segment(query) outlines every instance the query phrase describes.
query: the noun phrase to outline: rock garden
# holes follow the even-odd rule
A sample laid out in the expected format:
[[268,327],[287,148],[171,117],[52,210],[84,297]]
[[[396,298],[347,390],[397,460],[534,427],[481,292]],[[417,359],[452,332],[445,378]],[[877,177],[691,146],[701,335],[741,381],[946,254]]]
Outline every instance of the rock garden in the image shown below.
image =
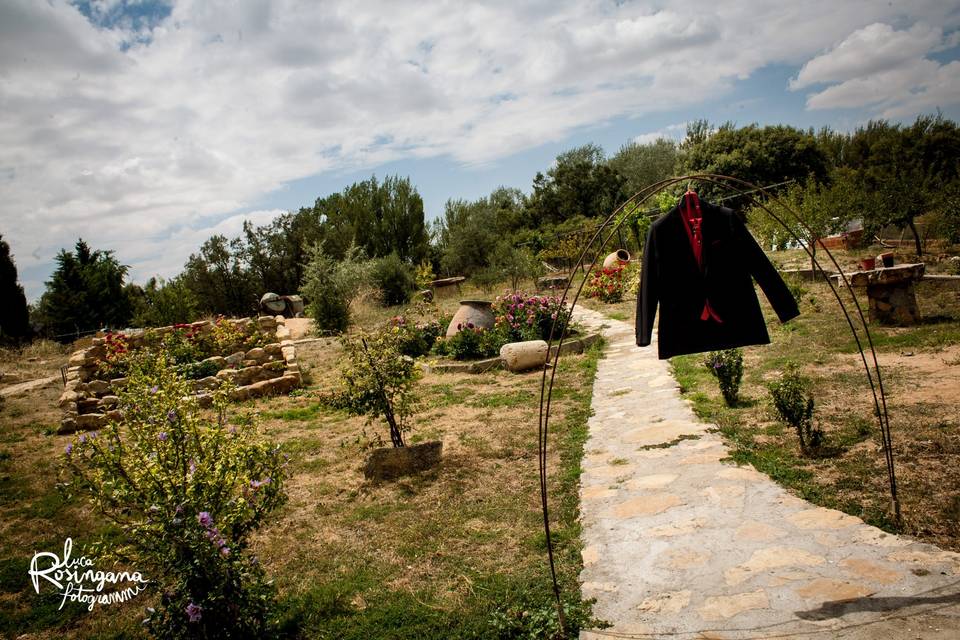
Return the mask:
[[78,350],[71,355],[64,373],[65,385],[58,403],[63,413],[59,429],[60,434],[99,428],[111,420],[120,420],[117,391],[124,386],[131,360],[146,351],[161,349],[168,355],[170,365],[189,381],[190,388],[201,405],[209,405],[214,391],[225,383],[230,385],[229,396],[234,400],[288,392],[301,385],[302,379],[294,348],[282,316],[262,316],[257,318],[217,319],[123,333],[112,333],[93,338],[91,346]]

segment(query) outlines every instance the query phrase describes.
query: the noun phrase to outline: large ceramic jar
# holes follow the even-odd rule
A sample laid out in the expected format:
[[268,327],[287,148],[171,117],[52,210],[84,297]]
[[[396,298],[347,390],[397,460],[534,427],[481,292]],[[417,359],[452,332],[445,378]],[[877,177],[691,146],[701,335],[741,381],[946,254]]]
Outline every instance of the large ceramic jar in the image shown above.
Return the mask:
[[466,327],[471,324],[475,327],[487,329],[494,327],[495,318],[491,308],[492,303],[488,301],[474,300],[460,300],[460,306],[451,321],[446,332],[446,337],[450,337],[459,332],[461,328]]
[[628,251],[621,249],[607,255],[603,262],[603,268],[608,268],[615,267],[619,261],[620,262],[626,263],[630,261],[631,257]]

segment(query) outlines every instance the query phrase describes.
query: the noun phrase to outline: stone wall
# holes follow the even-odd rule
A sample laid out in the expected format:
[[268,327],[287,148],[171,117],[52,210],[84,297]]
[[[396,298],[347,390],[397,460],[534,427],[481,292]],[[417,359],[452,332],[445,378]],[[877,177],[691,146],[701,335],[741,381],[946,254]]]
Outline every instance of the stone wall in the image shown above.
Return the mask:
[[[208,406],[212,401],[212,392],[224,379],[237,385],[230,398],[237,401],[272,394],[287,393],[302,384],[302,376],[297,359],[296,351],[283,317],[278,315],[226,320],[247,333],[258,329],[265,334],[275,336],[276,342],[223,356],[212,356],[203,361],[217,367],[217,374],[191,381],[201,406]],[[98,379],[98,362],[106,355],[105,338],[94,338],[92,346],[73,352],[68,363],[66,385],[58,403],[63,413],[59,434],[99,428],[109,421],[121,418],[116,392],[125,382],[126,378]],[[141,348],[149,341],[160,339],[176,329],[171,326],[141,331],[124,336],[129,349]],[[185,325],[202,334],[212,330],[213,321],[203,321]]]

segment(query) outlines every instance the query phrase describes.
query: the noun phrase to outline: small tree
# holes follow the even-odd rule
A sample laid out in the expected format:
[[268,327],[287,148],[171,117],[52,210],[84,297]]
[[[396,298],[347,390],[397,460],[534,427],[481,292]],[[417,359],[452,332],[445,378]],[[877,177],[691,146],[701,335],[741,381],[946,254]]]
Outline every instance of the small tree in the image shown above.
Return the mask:
[[271,635],[268,623],[274,592],[257,560],[247,552],[250,536],[285,499],[285,462],[279,448],[258,438],[252,425],[228,423],[226,388],[214,394],[214,420],[202,414],[187,382],[177,374],[165,351],[143,353],[132,361],[126,385],[119,393],[119,407],[123,417],[97,432],[81,435],[66,447],[64,462],[66,480],[62,487],[68,496],[84,496],[121,531],[120,547],[114,539],[99,545],[95,552],[129,562],[156,584],[162,597],[145,622],[148,630],[157,638],[212,638],[265,637]]
[[321,331],[342,332],[346,330],[350,320],[350,304],[369,281],[371,268],[370,262],[366,260],[362,250],[355,246],[349,247],[343,260],[337,261],[325,252],[322,246],[318,244],[311,249],[309,262],[306,268],[301,292],[307,303],[306,308],[307,314],[313,318],[317,329]]
[[383,304],[387,306],[393,306],[407,303],[410,299],[411,293],[416,289],[416,282],[410,268],[395,252],[385,257],[376,260],[372,272],[372,278],[375,285],[379,288]]
[[527,278],[535,279],[544,273],[544,267],[531,250],[525,247],[514,247],[509,241],[501,241],[495,248],[491,262],[491,267],[497,274],[501,278],[510,280],[512,290],[518,290],[522,281]]
[[793,427],[797,434],[801,450],[805,454],[811,450],[819,448],[823,442],[823,434],[822,430],[813,426],[814,400],[808,391],[809,383],[800,373],[796,365],[790,364],[778,380],[768,385],[774,407],[779,418]]
[[367,416],[370,421],[376,418],[383,418],[388,425],[392,443],[396,448],[405,446],[403,434],[409,430],[409,423],[417,402],[414,386],[421,373],[412,358],[402,354],[402,337],[397,327],[386,327],[374,333],[355,336],[344,336],[341,340],[347,359],[346,365],[342,371],[342,387],[326,399],[329,403],[357,415]]

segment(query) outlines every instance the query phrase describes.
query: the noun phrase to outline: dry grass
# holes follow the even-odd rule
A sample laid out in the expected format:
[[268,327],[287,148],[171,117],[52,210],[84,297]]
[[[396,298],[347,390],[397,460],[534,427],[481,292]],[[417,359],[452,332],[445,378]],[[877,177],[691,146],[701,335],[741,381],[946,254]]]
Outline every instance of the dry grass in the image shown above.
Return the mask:
[[[745,372],[739,407],[731,409],[723,405],[716,383],[695,355],[675,358],[671,361],[682,386],[701,416],[717,424],[733,446],[733,458],[751,463],[804,497],[820,504],[843,510],[889,530],[901,531],[951,549],[960,550],[960,508],[954,488],[960,484],[960,423],[957,419],[956,402],[960,394],[960,301],[944,300],[936,302],[939,315],[913,328],[869,327],[877,348],[890,419],[903,521],[895,524],[889,509],[889,488],[877,421],[864,369],[845,322],[826,285],[805,283],[800,317],[782,326],[764,303],[773,344],[745,348]],[[810,379],[816,404],[816,420],[826,434],[827,444],[817,455],[802,456],[794,432],[777,420],[770,405],[766,384],[777,377],[788,362],[796,362]],[[919,295],[920,306],[929,308],[933,302],[921,288]]]
[[[257,416],[263,433],[291,453],[290,500],[270,524],[259,532],[253,545],[270,575],[276,578],[288,624],[307,637],[450,637],[453,628],[484,629],[492,613],[502,607],[549,604],[549,580],[545,562],[537,485],[536,443],[539,373],[516,375],[503,371],[481,374],[426,375],[419,386],[423,401],[408,440],[442,439],[444,458],[439,469],[390,483],[370,484],[360,472],[369,446],[386,427],[321,406],[317,394],[338,382],[339,341],[331,338],[299,345],[299,359],[310,370],[310,387],[293,396],[260,399],[236,407]],[[57,460],[69,439],[56,435],[58,386],[9,399],[0,412],[0,606],[5,613],[0,633],[29,632],[35,638],[127,637],[138,634],[140,613],[157,595],[148,593],[127,604],[87,613],[76,606],[58,612],[59,599],[38,597],[28,585],[26,569],[34,550],[57,550],[70,535],[79,546],[110,530],[80,502],[65,505],[56,491]],[[559,567],[568,594],[577,599],[576,578],[580,570],[576,488],[597,351],[563,360],[553,407],[552,491]],[[368,323],[384,320],[397,312],[368,305],[354,316]],[[439,305],[451,314],[460,299],[485,295],[467,287],[462,295],[440,298]]]

